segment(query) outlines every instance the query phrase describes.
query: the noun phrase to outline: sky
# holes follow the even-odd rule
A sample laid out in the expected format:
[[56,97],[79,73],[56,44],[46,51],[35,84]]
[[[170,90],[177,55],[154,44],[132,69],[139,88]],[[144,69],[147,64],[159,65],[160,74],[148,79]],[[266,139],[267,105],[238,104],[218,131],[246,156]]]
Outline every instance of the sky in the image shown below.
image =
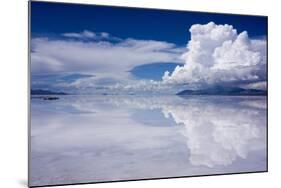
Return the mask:
[[31,89],[43,89],[63,91],[71,93],[176,93],[182,90],[208,87],[212,85],[228,85],[249,88],[266,89],[266,54],[267,18],[260,16],[249,16],[180,11],[174,11],[117,7],[88,5],[39,2],[31,2]]

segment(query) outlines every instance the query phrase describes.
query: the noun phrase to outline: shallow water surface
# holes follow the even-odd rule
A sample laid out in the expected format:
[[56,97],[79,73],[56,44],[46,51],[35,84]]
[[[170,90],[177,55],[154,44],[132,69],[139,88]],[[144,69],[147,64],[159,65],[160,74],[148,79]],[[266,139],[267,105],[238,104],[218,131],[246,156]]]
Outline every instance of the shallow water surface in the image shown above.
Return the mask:
[[32,186],[41,185],[63,184],[125,180],[200,175],[260,171],[265,171],[267,166],[266,140],[267,124],[266,114],[267,110],[265,97],[195,96],[182,97],[176,96],[89,96],[85,95],[73,96],[59,96],[59,100],[44,100],[37,98],[31,99],[31,134],[30,177]]

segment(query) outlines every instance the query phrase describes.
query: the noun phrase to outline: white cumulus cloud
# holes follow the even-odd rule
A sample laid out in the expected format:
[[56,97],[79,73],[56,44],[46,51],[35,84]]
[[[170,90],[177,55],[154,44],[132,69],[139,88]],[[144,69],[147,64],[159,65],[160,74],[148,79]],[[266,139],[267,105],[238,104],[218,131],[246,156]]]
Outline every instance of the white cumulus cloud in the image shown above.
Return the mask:
[[239,33],[232,26],[227,24],[223,25],[217,25],[211,21],[210,23],[203,25],[198,24],[192,25],[190,29],[191,39],[187,45],[187,52],[181,55],[185,62],[184,66],[177,66],[173,72],[166,71],[163,77],[163,82],[173,84],[195,84],[199,85],[214,84],[225,82],[255,82],[260,81],[266,78],[266,41],[264,40],[250,39],[246,31]]

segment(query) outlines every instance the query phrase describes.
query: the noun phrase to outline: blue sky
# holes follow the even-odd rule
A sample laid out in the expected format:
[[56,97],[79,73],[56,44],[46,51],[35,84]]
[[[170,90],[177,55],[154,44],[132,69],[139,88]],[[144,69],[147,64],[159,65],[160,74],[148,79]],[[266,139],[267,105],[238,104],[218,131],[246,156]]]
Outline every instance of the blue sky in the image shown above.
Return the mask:
[[[240,33],[247,30],[247,39],[254,40],[250,52],[242,56],[252,57],[248,64],[255,65],[265,60],[256,59],[262,55],[256,53],[264,50],[264,44],[259,44],[267,38],[267,18],[259,16],[247,16],[224,14],[214,14],[197,12],[171,11],[146,9],[70,4],[39,2],[31,2],[31,36],[32,62],[31,67],[33,88],[54,89],[75,91],[83,85],[85,92],[99,88],[104,88],[104,85],[111,85],[113,90],[120,89],[121,85],[115,85],[121,83],[131,84],[140,80],[152,80],[152,85],[160,85],[156,81],[161,81],[164,72],[168,71],[170,77],[175,67],[187,65],[187,59],[181,56],[192,49],[186,49],[186,46],[191,39],[190,28],[194,25],[205,25],[211,22],[216,24],[209,26],[216,30],[225,24],[232,25],[233,29],[225,28],[234,33],[234,36],[224,38],[234,42]],[[182,75],[176,75],[167,82],[183,83],[176,79],[185,77],[188,83],[188,71]],[[256,82],[264,81],[264,73],[260,73],[257,80],[254,74],[251,78]],[[214,65],[224,68],[234,66],[229,64],[225,66],[220,64],[221,59],[215,59]],[[265,71],[257,68],[249,73]],[[194,36],[198,35],[198,31],[194,31]],[[188,84],[193,86],[195,80]],[[236,78],[238,74],[232,76]],[[245,80],[245,74],[242,79]]]
[[180,45],[186,45],[186,42],[191,38],[187,33],[190,26],[194,24],[204,24],[214,20],[216,24],[227,24],[234,25],[238,32],[247,31],[250,37],[258,37],[267,35],[267,18],[263,17],[219,14],[214,14],[197,12],[175,11],[170,11],[150,9],[128,8],[104,6],[94,6],[74,4],[49,3],[41,2],[32,2],[32,17],[31,21],[32,35],[53,35],[68,32],[79,32],[86,29],[98,32],[107,32],[120,37],[121,38],[128,38],[128,37],[147,40],[151,39],[170,42]]

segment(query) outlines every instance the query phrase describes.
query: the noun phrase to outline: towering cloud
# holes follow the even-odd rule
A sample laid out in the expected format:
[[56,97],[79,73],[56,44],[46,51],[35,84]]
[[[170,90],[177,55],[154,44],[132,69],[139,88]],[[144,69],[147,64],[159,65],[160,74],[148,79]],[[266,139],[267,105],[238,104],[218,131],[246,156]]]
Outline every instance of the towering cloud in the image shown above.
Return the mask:
[[191,39],[187,45],[187,52],[181,55],[185,62],[184,66],[177,66],[172,73],[166,71],[163,77],[163,82],[173,84],[194,84],[198,86],[221,83],[255,83],[266,79],[266,40],[256,40],[250,39],[246,31],[238,34],[236,29],[235,29],[230,25],[217,25],[211,21],[210,23],[203,25],[198,24],[192,25],[190,29]]

